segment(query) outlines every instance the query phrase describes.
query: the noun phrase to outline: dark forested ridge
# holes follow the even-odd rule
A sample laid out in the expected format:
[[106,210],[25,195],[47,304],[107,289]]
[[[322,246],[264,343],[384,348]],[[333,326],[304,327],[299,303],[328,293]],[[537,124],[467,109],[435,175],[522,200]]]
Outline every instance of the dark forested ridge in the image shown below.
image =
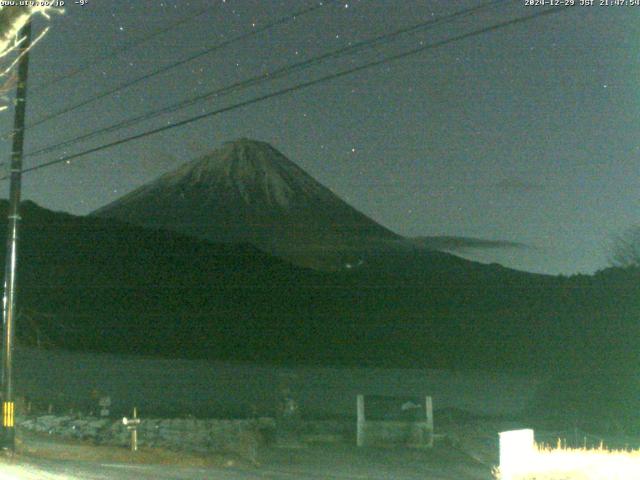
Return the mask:
[[[20,250],[17,336],[24,344],[37,342],[70,349],[183,357],[332,365],[341,364],[459,368],[489,368],[546,371],[567,366],[600,367],[607,362],[622,365],[637,364],[640,293],[640,274],[635,270],[608,269],[591,276],[555,277],[518,272],[495,265],[483,265],[438,252],[419,251],[369,257],[361,269],[323,273],[291,265],[245,244],[231,245],[209,243],[166,231],[130,226],[113,220],[54,213],[27,201],[23,206]],[[0,215],[6,216],[7,203],[0,203]],[[6,225],[2,222],[0,234],[5,239]]]

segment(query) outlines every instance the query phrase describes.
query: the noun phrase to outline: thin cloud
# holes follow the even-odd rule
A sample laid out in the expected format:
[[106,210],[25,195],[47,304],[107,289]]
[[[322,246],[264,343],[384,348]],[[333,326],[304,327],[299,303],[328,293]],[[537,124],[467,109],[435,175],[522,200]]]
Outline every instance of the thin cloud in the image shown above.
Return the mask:
[[532,248],[528,245],[523,243],[501,240],[491,240],[468,237],[442,236],[431,236],[427,237],[418,237],[411,240],[424,247],[435,250],[444,251],[455,251],[460,252],[468,250],[527,249]]

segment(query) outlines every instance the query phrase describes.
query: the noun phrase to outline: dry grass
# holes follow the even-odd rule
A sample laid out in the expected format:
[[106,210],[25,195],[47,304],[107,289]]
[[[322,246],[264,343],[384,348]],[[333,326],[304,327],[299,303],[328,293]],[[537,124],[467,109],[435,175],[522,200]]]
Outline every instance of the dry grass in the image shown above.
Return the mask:
[[610,450],[601,445],[597,448],[565,448],[560,443],[554,448],[543,445],[537,445],[533,455],[515,471],[508,474],[501,474],[498,468],[494,472],[494,476],[501,480],[640,480],[640,450]]

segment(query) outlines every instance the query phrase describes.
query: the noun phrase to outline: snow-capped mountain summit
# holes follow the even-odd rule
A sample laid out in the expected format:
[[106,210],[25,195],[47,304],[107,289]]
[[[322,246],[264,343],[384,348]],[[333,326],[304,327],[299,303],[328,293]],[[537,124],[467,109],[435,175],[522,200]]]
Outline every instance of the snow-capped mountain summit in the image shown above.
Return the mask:
[[261,249],[305,266],[333,269],[360,263],[363,252],[395,245],[403,245],[405,240],[350,206],[267,143],[244,139],[229,143],[207,155],[188,163],[96,211],[94,215],[114,218],[134,224],[169,229],[212,241],[229,243],[248,242]]
[[198,188],[209,189],[212,195],[218,195],[222,189],[227,195],[238,196],[244,203],[284,209],[295,208],[291,202],[308,200],[313,197],[321,197],[328,201],[334,195],[279,152],[268,144],[244,139],[238,141],[225,144],[222,148],[193,162],[188,163],[158,180],[153,184],[180,185],[184,188]]

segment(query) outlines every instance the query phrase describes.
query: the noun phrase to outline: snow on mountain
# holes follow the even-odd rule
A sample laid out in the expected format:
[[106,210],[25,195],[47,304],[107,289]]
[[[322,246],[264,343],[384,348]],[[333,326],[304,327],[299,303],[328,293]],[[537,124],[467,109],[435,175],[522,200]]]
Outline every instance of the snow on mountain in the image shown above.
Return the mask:
[[408,242],[350,206],[267,143],[244,139],[229,143],[209,154],[190,162],[96,211],[94,215],[114,218],[138,225],[169,229],[212,241],[230,243],[245,242],[301,265],[326,269],[344,268],[346,264],[357,265],[367,253],[389,248],[407,248]]

